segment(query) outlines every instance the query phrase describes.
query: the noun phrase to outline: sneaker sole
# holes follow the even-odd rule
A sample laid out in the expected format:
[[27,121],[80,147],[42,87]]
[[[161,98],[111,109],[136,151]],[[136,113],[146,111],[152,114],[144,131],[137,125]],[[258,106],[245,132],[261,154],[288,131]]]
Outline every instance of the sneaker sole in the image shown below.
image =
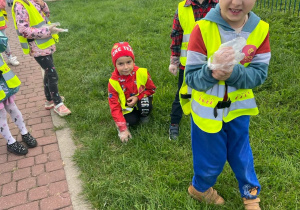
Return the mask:
[[[54,104],[50,106],[46,106],[45,104],[45,109],[48,110],[52,110],[50,109],[54,108]],[[64,102],[65,99],[64,96],[61,96],[62,103],[63,102]]]
[[62,117],[72,114],[70,113],[60,113],[54,109],[54,112],[58,114],[58,115]]
[[17,153],[15,151],[8,149],[7,150],[7,151],[13,154],[20,156],[26,155],[28,153],[28,149],[27,152],[23,154]]
[[38,143],[36,141],[36,144],[32,146],[33,145],[28,145],[25,141],[21,141],[25,144],[27,144],[25,145],[29,148],[32,148],[37,147]]
[[53,106],[45,106],[46,111],[47,110],[50,110],[54,108],[54,104]]

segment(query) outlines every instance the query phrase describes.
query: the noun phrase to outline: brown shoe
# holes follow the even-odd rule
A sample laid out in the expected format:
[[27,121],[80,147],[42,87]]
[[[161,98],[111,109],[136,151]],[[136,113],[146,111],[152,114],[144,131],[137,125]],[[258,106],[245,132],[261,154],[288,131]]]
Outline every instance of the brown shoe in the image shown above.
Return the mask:
[[211,187],[206,191],[202,193],[202,192],[197,191],[191,184],[188,189],[188,194],[189,192],[190,196],[197,200],[201,202],[203,201],[212,204],[221,205],[225,203],[224,199],[220,196],[218,194],[216,190]]
[[261,210],[260,206],[259,205],[260,200],[259,198],[253,199],[249,199],[243,198],[244,205],[246,210]]

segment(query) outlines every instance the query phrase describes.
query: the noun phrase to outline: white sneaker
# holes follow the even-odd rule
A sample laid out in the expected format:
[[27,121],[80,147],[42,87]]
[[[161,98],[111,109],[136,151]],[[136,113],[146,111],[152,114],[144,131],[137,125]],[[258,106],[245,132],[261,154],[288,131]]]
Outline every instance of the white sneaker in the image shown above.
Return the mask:
[[20,64],[19,61],[18,61],[16,56],[12,56],[8,58],[9,65],[10,64],[14,66],[18,66]]

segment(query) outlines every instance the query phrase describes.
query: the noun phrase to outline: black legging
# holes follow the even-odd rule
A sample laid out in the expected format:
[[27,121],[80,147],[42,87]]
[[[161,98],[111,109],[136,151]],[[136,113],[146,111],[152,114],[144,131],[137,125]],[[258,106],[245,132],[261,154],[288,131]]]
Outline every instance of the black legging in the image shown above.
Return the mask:
[[141,117],[145,117],[149,115],[152,109],[152,105],[153,97],[145,97],[147,98],[143,98],[137,102],[137,106],[138,108],[135,107],[133,111],[129,113],[124,115],[126,121],[130,126],[138,124],[139,121]]
[[62,102],[61,98],[58,91],[58,75],[54,66],[53,61],[52,55],[48,55],[46,56],[34,57],[35,59],[39,64],[45,71],[44,78],[44,92],[47,100],[49,101],[53,100],[55,105],[56,105]]

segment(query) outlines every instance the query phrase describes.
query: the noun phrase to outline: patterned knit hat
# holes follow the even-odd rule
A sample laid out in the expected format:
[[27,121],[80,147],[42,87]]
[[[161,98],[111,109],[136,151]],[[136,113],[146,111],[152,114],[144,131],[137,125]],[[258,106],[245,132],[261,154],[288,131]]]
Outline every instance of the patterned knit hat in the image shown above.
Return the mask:
[[133,51],[130,45],[126,42],[118,42],[120,43],[115,43],[112,49],[111,53],[112,59],[112,63],[113,61],[114,66],[116,66],[116,60],[121,57],[126,56],[128,56],[132,58],[134,62],[135,59]]

